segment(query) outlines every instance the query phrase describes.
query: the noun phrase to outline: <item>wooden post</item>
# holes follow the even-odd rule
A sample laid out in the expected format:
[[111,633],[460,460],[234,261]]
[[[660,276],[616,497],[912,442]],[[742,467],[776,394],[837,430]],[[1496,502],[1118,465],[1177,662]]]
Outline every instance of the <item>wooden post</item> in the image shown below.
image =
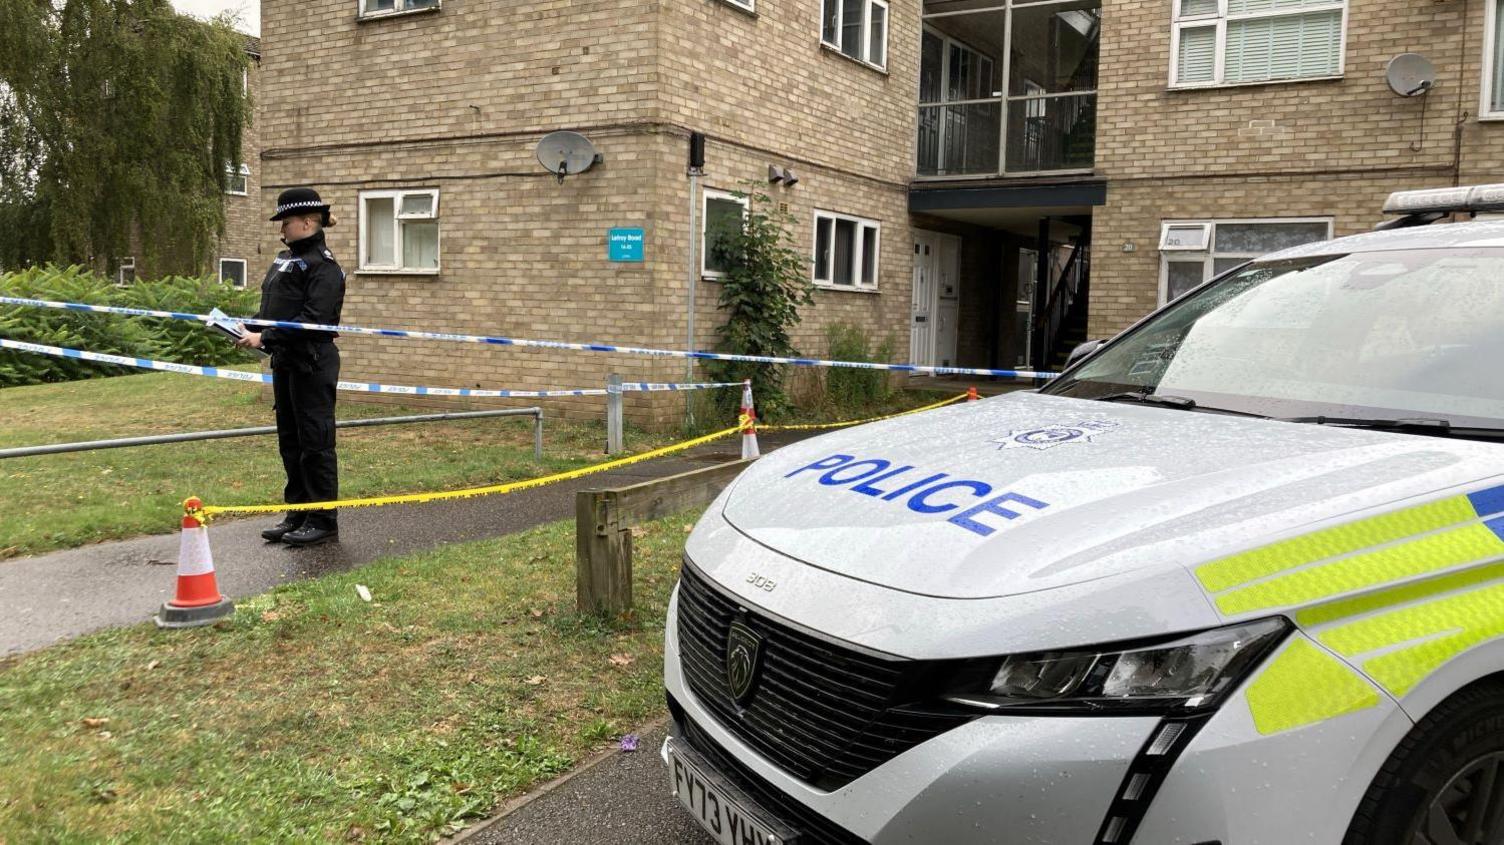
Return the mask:
[[632,605],[631,544],[630,525],[620,524],[621,511],[616,491],[578,491],[576,503],[577,517],[577,606],[581,612],[615,615],[631,610]]
[[632,525],[637,522],[656,519],[709,504],[752,460],[739,460],[615,489],[578,491],[576,496],[577,606],[581,613],[623,614],[632,608]]

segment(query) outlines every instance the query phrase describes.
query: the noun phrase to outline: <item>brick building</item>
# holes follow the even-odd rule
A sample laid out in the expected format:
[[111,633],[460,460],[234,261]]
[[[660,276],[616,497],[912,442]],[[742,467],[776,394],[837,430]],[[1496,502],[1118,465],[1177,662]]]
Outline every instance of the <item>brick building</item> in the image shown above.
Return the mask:
[[209,271],[237,285],[244,286],[249,281],[258,282],[271,256],[264,253],[264,235],[268,224],[262,211],[260,192],[260,147],[259,136],[261,39],[246,36],[246,51],[251,60],[244,78],[245,88],[252,101],[252,115],[242,134],[242,163],[239,167],[227,166],[228,189],[224,197],[225,233],[217,245]]
[[[269,210],[280,188],[313,183],[345,220],[329,241],[351,274],[344,317],[350,323],[683,348],[695,241],[697,347],[713,344],[715,271],[690,223],[739,213],[729,191],[756,182],[800,222],[794,234],[819,289],[795,338],[807,355],[824,352],[824,327],[841,320],[892,340],[902,360],[993,367],[1047,366],[1080,337],[1111,334],[1210,274],[1272,247],[1369,229],[1390,190],[1499,179],[1504,140],[1489,118],[1504,117],[1499,30],[1501,0],[1174,0],[1157,4],[1115,0],[668,0],[647,6],[615,0],[264,0],[265,92],[260,117],[261,210]],[[680,361],[362,339],[344,345],[351,376],[395,383],[524,388],[598,386],[610,371],[638,380],[678,380],[685,372]],[[559,128],[587,134],[604,161],[558,183],[533,155],[540,137]],[[1402,98],[1385,85],[1386,63],[1404,51],[1426,55],[1438,70],[1430,92]],[[608,260],[607,231],[623,227],[644,231],[642,262]],[[690,131],[708,134],[705,173],[693,191],[684,165]],[[669,419],[676,402],[629,401],[643,419]],[[263,227],[262,259],[276,244]]]

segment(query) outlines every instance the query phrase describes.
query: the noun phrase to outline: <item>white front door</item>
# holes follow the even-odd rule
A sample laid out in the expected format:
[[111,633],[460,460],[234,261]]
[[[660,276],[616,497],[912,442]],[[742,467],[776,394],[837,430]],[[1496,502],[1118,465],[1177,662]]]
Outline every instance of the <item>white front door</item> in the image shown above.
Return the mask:
[[914,240],[910,362],[923,366],[933,366],[935,355],[936,278],[937,240],[935,233],[914,230]]
[[957,236],[940,234],[932,236],[936,239],[935,283],[937,302],[935,313],[935,364],[939,366],[956,366],[958,337],[960,282],[959,275],[961,238]]

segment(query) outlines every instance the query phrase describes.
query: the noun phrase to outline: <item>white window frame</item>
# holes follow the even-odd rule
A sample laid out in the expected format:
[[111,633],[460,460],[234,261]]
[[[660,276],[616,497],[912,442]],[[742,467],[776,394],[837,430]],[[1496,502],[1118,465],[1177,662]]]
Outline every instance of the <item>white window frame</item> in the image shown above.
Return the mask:
[[1501,24],[1499,9],[1499,0],[1486,0],[1485,50],[1482,65],[1482,78],[1479,120],[1504,120],[1504,110],[1493,109],[1494,90],[1493,81],[1499,70],[1495,65],[1496,52],[1499,48],[1498,29]]
[[1200,219],[1196,220],[1162,220],[1162,233],[1172,226],[1204,225],[1208,227],[1208,243],[1211,248],[1204,250],[1160,249],[1160,268],[1157,295],[1159,305],[1167,305],[1169,263],[1188,263],[1201,265],[1203,282],[1213,278],[1216,259],[1242,259],[1251,260],[1261,257],[1264,253],[1226,252],[1216,251],[1216,226],[1231,224],[1268,224],[1321,223],[1326,225],[1326,240],[1333,236],[1334,218],[1327,216],[1310,217]]
[[367,11],[366,7],[368,0],[356,0],[357,6],[357,20],[367,20],[384,18],[409,14],[415,14],[427,12],[437,12],[441,8],[442,0],[434,0],[433,5],[413,8],[409,6],[410,0],[393,0],[393,10]]
[[240,265],[241,274],[240,272],[241,283],[237,285],[232,283],[232,286],[238,289],[244,289],[247,285],[248,281],[247,272],[247,263],[245,259],[229,258],[221,257],[218,262],[219,271],[218,276],[221,282],[225,277],[224,269],[226,264],[236,264]]
[[[117,267],[115,273],[115,286],[120,287],[127,287],[135,283],[136,279],[136,265],[134,256],[123,256],[118,259]],[[132,276],[128,282],[125,278],[125,273],[128,269]]]
[[[250,166],[246,163],[242,163],[237,170],[232,164],[226,164],[225,171],[228,178],[225,194],[235,196],[248,196],[251,171]],[[233,187],[235,179],[245,179],[245,189],[235,191]]]
[[[818,19],[820,45],[842,56],[885,73],[889,50],[889,36],[892,28],[891,9],[887,0],[863,0],[863,18],[859,42],[861,48],[859,57],[853,57],[843,51],[839,41],[840,35],[844,28],[844,0],[821,0],[821,12]],[[882,63],[871,61],[871,8],[878,5],[884,9],[884,28],[882,44]],[[824,10],[826,2],[833,4],[836,12],[835,30],[837,41],[833,42],[825,39],[825,25]]]
[[[1173,89],[1198,89],[1280,84],[1344,78],[1349,11],[1348,0],[1337,0],[1297,10],[1264,11],[1230,16],[1227,11],[1228,0],[1218,0],[1218,12],[1183,18],[1181,14],[1182,0],[1173,0],[1170,54],[1169,87]],[[1224,81],[1226,52],[1227,24],[1229,20],[1248,20],[1283,17],[1341,10],[1337,70],[1330,75],[1231,82]],[[1210,24],[1216,26],[1213,80],[1206,82],[1179,82],[1180,41],[1182,30],[1188,28],[1204,28]]]
[[756,14],[755,4],[755,0],[720,0],[724,3],[747,13]]
[[720,189],[706,188],[702,194],[700,225],[700,268],[702,278],[715,280],[724,278],[726,273],[722,271],[711,270],[705,265],[708,258],[708,243],[707,239],[708,221],[708,203],[713,199],[736,202],[741,206],[744,223],[748,212],[748,198]]
[[[878,292],[880,278],[882,233],[882,225],[880,221],[822,209],[814,209],[811,248],[811,281],[817,288],[829,290]],[[853,246],[852,269],[852,285],[837,284],[834,279],[835,249],[835,221],[847,221],[855,224],[857,236]],[[832,228],[831,247],[826,269],[827,280],[819,280],[818,253],[819,228],[822,220],[830,220]],[[872,283],[862,282],[864,266],[864,233],[867,227],[873,228],[876,239],[873,251],[877,263],[872,272]]]
[[[437,275],[442,267],[442,217],[440,211],[440,190],[436,188],[414,188],[406,189],[363,190],[358,192],[359,225],[358,230],[358,271],[367,274],[411,275]],[[371,265],[366,263],[370,215],[367,211],[367,200],[389,198],[393,200],[393,237],[395,265]],[[432,268],[409,268],[403,266],[401,224],[402,220],[433,220],[438,223],[436,248],[439,266]],[[401,209],[403,196],[425,194],[432,196],[432,212],[428,214],[402,214]]]

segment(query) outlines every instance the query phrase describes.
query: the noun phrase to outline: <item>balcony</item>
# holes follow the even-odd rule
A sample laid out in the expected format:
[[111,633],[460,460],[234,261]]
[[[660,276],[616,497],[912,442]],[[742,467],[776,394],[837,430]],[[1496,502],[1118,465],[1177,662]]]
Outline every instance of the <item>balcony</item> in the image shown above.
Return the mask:
[[1100,0],[932,0],[925,4],[917,146],[917,176],[924,179],[1009,177],[1091,172],[1094,164],[1097,60],[1100,29]]

